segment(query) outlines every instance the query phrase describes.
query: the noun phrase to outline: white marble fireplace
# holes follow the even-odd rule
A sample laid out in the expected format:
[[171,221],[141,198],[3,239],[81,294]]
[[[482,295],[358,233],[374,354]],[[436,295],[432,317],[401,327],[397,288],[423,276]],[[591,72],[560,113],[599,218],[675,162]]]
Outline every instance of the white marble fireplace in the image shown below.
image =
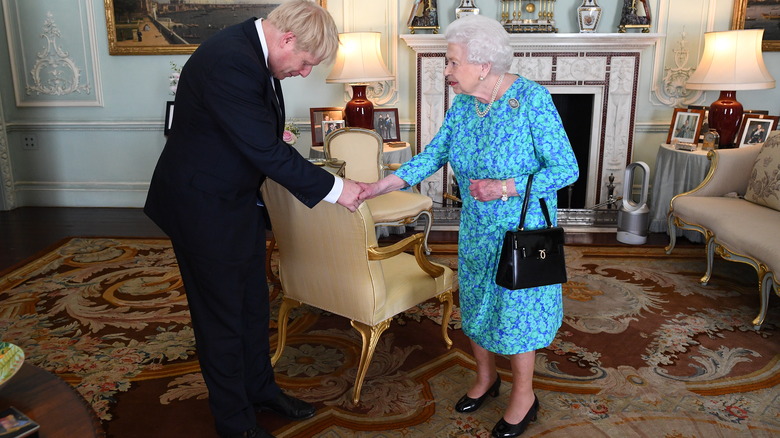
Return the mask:
[[[610,174],[614,175],[615,193],[621,193],[624,169],[632,160],[633,139],[637,93],[641,58],[645,50],[650,48],[660,39],[658,34],[515,34],[510,37],[516,55],[511,71],[546,86],[552,94],[593,94],[592,122],[587,174],[580,175],[587,180],[585,206],[591,206],[606,201],[608,195],[607,186]],[[446,43],[442,34],[401,35],[416,54],[417,72],[417,90],[416,143],[418,152],[422,151],[438,130],[454,95],[450,87],[446,86],[443,73]],[[442,169],[420,185],[421,192],[431,197],[438,203],[443,203],[443,193],[449,191],[450,169]]]

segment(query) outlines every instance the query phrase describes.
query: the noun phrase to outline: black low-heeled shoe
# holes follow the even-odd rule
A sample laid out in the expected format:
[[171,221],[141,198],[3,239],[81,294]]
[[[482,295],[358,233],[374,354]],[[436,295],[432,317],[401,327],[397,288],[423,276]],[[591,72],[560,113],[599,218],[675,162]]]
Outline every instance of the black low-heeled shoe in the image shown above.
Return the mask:
[[529,424],[537,419],[537,415],[539,408],[539,402],[536,396],[534,398],[534,403],[525,416],[519,423],[515,424],[507,423],[502,417],[494,427],[491,434],[491,438],[512,438],[523,434]]
[[496,380],[486,392],[480,397],[475,399],[470,397],[466,394],[456,403],[455,408],[456,411],[462,413],[468,413],[476,411],[482,404],[489,394],[493,397],[499,396],[499,391],[501,380],[499,375],[497,374]]

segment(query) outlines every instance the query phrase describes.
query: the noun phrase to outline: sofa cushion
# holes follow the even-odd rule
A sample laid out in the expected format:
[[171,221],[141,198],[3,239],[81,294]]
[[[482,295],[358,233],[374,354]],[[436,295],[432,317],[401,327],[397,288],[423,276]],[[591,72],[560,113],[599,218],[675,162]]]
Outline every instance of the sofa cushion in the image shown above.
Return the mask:
[[775,130],[771,132],[761,149],[756,159],[748,184],[745,199],[751,202],[771,208],[780,211],[780,131]]

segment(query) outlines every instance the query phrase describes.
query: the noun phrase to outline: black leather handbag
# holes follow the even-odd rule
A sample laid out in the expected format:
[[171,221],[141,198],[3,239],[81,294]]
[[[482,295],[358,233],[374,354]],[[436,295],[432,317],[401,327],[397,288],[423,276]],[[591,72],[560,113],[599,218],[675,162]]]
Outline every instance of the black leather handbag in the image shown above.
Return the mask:
[[496,277],[496,284],[505,288],[515,290],[554,284],[565,283],[567,279],[564,252],[564,228],[552,226],[545,199],[538,198],[548,227],[535,230],[526,230],[524,225],[531,191],[533,175],[529,175],[518,229],[505,232]]

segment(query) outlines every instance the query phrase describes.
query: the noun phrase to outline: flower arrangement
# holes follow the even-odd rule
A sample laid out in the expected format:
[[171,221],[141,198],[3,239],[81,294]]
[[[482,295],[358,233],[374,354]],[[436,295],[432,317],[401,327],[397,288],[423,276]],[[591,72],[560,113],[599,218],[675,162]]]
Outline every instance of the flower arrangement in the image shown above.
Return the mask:
[[296,142],[300,133],[299,129],[294,122],[290,122],[285,123],[283,135],[283,140],[290,145],[294,145]]
[[171,72],[169,76],[169,84],[170,94],[175,96],[177,89],[180,76],[182,68],[173,62],[170,62],[171,68]]

